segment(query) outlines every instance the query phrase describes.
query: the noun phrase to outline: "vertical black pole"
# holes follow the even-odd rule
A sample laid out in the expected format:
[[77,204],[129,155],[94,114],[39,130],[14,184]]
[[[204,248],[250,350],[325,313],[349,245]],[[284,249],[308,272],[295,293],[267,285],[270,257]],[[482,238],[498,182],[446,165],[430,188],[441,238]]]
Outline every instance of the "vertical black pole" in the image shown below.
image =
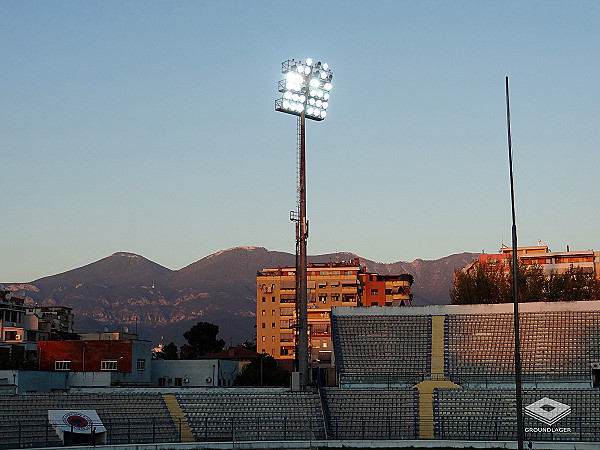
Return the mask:
[[516,401],[517,425],[517,430],[518,450],[523,450],[524,446],[524,433],[522,403],[522,391],[521,368],[520,351],[519,328],[518,286],[518,269],[517,246],[516,216],[515,211],[513,173],[513,167],[510,122],[509,87],[508,76],[506,78],[506,95],[507,117],[508,142],[509,158],[511,199],[512,215],[512,252],[514,311],[515,361],[515,379]]
[[308,234],[306,214],[306,181],[305,158],[305,113],[303,109],[300,118],[300,128],[301,133],[300,140],[300,157],[299,180],[300,184],[299,189],[299,203],[300,251],[298,263],[300,267],[295,268],[299,277],[297,297],[299,301],[298,334],[298,369],[300,373],[300,389],[304,391],[308,383],[308,336],[307,313],[307,242]]

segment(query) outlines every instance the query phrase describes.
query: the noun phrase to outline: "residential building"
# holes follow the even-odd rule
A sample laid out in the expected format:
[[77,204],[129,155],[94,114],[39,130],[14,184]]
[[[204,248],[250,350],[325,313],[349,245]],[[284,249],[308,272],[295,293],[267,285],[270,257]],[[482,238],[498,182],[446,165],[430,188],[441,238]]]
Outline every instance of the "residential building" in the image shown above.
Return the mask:
[[35,360],[35,354],[38,340],[44,338],[44,333],[38,330],[38,320],[37,316],[27,314],[23,298],[7,290],[0,290],[0,362],[7,362],[13,351],[19,351],[23,359],[31,359]]
[[[27,315],[34,315],[38,317],[38,329],[48,334],[50,340],[74,339],[74,316],[72,308],[60,306],[36,306],[34,307],[27,307],[26,312]],[[38,339],[41,340],[49,340],[47,339]]]
[[[90,333],[81,335],[81,340],[53,341],[38,341],[38,357],[39,371],[59,371],[77,373],[82,379],[81,383],[102,384],[109,380],[109,385],[149,385],[151,380],[150,372],[151,348],[150,341],[138,340],[137,335],[126,333]],[[106,374],[96,376],[95,373]]]
[[[410,287],[413,279],[411,275],[381,275],[366,272],[357,258],[350,262],[314,263],[308,264],[307,271],[308,330],[309,334],[310,359],[313,368],[331,368],[334,364],[331,343],[331,308],[338,306],[342,307],[399,305],[410,306],[412,297]],[[281,365],[289,370],[295,357],[296,294],[296,269],[292,267],[279,267],[274,269],[264,269],[257,274],[257,352],[269,354],[280,361],[289,361],[288,365]]]
[[[579,251],[572,251],[567,247],[566,252],[551,252],[546,244],[538,240],[538,245],[534,246],[517,247],[517,256],[524,264],[528,265],[539,264],[547,275],[553,271],[559,272],[568,270],[571,266],[581,268],[587,272],[595,274],[596,277],[600,277],[600,252],[591,250]],[[512,248],[503,244],[500,253],[492,254],[483,254],[479,255],[478,262],[469,264],[463,270],[469,273],[477,263],[492,262],[503,262],[507,263],[512,257]]]

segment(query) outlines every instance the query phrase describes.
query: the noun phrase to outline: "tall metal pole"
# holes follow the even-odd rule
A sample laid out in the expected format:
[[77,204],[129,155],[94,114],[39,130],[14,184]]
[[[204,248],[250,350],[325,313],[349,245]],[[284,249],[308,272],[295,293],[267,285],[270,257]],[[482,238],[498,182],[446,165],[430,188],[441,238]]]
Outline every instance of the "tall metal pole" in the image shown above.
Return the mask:
[[517,426],[517,430],[518,450],[524,450],[524,426],[523,422],[521,366],[520,353],[519,324],[518,289],[518,269],[517,246],[516,216],[515,211],[513,173],[512,146],[511,143],[510,118],[509,93],[509,87],[508,76],[506,76],[506,95],[507,117],[508,143],[509,157],[510,179],[512,218],[512,253],[514,309],[515,361],[515,378],[516,400]]
[[308,342],[307,305],[307,244],[308,234],[306,214],[306,182],[305,159],[305,113],[303,109],[300,118],[300,156],[299,179],[299,254],[298,263],[299,267],[296,267],[296,272],[299,279],[297,284],[299,292],[296,295],[299,301],[298,320],[298,368],[300,375],[300,389],[304,390],[308,383]]

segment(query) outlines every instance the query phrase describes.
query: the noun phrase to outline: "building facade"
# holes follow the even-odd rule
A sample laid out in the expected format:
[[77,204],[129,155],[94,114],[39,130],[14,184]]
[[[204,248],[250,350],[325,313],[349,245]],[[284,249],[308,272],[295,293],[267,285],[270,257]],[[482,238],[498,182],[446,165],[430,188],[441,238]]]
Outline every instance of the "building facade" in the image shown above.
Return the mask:
[[138,340],[136,335],[117,333],[92,333],[82,336],[82,340],[49,341],[38,341],[38,363],[40,371],[50,371],[78,373],[84,378],[91,377],[93,373],[107,374],[110,380],[110,385],[150,385],[151,380],[150,376],[151,346],[150,341]]
[[[571,251],[568,247],[566,252],[551,252],[546,244],[539,240],[537,246],[517,247],[517,256],[525,265],[540,265],[546,275],[553,271],[560,272],[568,270],[571,266],[581,268],[586,272],[594,274],[597,278],[600,277],[600,252],[591,250],[579,251]],[[477,263],[499,262],[508,264],[508,262],[512,257],[512,247],[503,245],[498,254],[485,254],[479,255],[478,261],[469,265],[464,269],[467,273],[471,271]]]
[[[413,279],[412,275],[379,275],[375,273],[369,273],[361,267],[358,258],[348,262],[324,263],[310,263],[307,268],[308,326],[310,359],[313,368],[329,368],[334,365],[331,341],[331,307],[380,306],[410,306],[412,298],[410,289]],[[296,271],[294,267],[280,267],[273,269],[264,269],[257,274],[257,352],[268,354],[279,360],[292,362],[295,357],[296,335],[295,329],[297,313],[296,308]]]

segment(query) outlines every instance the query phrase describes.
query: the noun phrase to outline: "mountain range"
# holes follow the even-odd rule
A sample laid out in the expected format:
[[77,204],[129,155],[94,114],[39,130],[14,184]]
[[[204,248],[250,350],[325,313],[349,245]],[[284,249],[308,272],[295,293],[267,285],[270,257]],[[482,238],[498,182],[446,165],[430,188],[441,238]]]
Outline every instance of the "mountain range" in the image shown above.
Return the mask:
[[[27,303],[47,306],[56,305],[72,307],[75,315],[75,328],[77,332],[98,331],[107,328],[112,331],[129,330],[157,344],[162,338],[165,344],[172,341],[179,345],[184,344],[183,333],[200,320],[220,325],[220,336],[229,345],[255,339],[256,273],[261,269],[295,265],[294,254],[267,250],[261,247],[236,247],[207,256],[179,270],[174,271],[133,253],[119,252],[85,266],[23,284],[4,284],[6,289],[25,294]],[[454,271],[477,259],[477,253],[464,253],[452,255],[436,260],[416,260],[412,262],[380,263],[364,259],[353,253],[340,253],[309,256],[309,262],[349,261],[358,258],[368,271],[383,275],[408,273],[413,275],[415,280],[412,288],[415,306],[449,303],[449,295]]]

